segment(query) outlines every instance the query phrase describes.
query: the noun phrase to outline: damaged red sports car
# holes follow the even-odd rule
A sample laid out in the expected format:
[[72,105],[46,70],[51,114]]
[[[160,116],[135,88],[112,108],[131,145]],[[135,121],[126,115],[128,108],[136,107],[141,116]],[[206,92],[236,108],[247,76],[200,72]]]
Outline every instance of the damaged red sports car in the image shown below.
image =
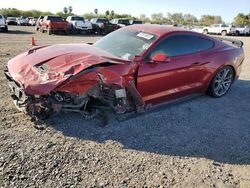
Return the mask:
[[19,55],[9,61],[5,74],[9,81],[14,101],[18,109],[27,113],[32,116],[43,118],[62,111],[71,112],[80,112],[86,118],[95,118],[107,110],[111,110],[118,114],[136,113],[145,111],[149,107],[161,104],[195,94],[203,94],[207,93],[214,97],[220,97],[226,94],[234,81],[239,76],[244,58],[243,45],[242,41],[237,41],[226,38],[217,39],[201,34],[174,27],[170,27],[154,25],[135,25],[120,29],[110,34],[93,44],[65,44],[34,47],[30,50]]

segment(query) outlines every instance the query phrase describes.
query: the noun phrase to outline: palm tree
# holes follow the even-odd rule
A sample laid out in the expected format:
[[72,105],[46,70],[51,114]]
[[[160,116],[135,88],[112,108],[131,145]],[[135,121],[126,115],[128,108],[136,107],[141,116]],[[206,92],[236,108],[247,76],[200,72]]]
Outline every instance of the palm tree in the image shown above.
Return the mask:
[[68,13],[68,9],[69,8],[65,7],[63,9],[64,14],[67,14]]
[[106,17],[110,15],[110,11],[108,9],[105,13]]
[[113,18],[114,14],[114,10],[111,11],[111,15]]
[[98,13],[98,9],[94,9],[94,13],[97,14]]
[[72,6],[69,6],[68,9],[69,13],[72,13],[73,9]]

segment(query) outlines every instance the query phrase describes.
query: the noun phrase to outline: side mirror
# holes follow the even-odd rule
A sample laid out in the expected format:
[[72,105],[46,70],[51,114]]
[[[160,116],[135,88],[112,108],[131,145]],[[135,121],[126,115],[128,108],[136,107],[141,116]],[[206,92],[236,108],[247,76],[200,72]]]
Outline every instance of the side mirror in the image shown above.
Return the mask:
[[170,61],[170,57],[168,55],[161,53],[157,53],[152,59],[153,63],[165,62],[169,62]]

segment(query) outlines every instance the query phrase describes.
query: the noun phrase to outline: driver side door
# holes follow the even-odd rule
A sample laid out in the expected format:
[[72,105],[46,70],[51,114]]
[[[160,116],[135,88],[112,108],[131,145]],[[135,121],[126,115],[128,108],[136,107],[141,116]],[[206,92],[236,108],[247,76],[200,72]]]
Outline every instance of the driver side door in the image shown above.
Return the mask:
[[[139,68],[137,82],[137,88],[143,99],[146,103],[155,104],[164,102],[170,100],[176,99],[180,97],[201,91],[202,81],[206,73],[206,69],[202,66],[207,63],[201,58],[199,50],[199,41],[194,36],[185,34],[186,35],[176,35],[170,36],[161,42],[148,54],[146,58],[141,64]],[[157,62],[159,63],[152,62],[152,58],[159,53],[163,53],[169,56],[170,58],[168,62]]]

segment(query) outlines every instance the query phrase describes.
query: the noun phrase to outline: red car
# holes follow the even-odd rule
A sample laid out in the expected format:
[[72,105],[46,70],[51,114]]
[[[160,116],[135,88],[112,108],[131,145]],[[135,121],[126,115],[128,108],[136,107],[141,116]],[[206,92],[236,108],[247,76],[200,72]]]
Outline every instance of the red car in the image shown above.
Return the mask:
[[50,35],[57,32],[63,32],[64,34],[68,34],[69,25],[67,21],[64,21],[61,17],[57,16],[45,16],[41,22],[40,30],[42,33],[46,32]]
[[44,118],[51,114],[63,111],[72,112],[81,112],[85,118],[103,117],[105,111],[112,110],[117,114],[142,112],[149,107],[185,97],[190,95],[207,93],[214,97],[220,97],[226,94],[234,81],[239,76],[244,58],[243,45],[241,41],[226,39],[226,43],[208,36],[174,27],[151,25],[133,25],[113,32],[92,45],[86,44],[65,44],[36,47],[15,57],[8,62],[8,68],[5,72],[12,90],[12,96],[18,109],[26,112],[32,116]]

